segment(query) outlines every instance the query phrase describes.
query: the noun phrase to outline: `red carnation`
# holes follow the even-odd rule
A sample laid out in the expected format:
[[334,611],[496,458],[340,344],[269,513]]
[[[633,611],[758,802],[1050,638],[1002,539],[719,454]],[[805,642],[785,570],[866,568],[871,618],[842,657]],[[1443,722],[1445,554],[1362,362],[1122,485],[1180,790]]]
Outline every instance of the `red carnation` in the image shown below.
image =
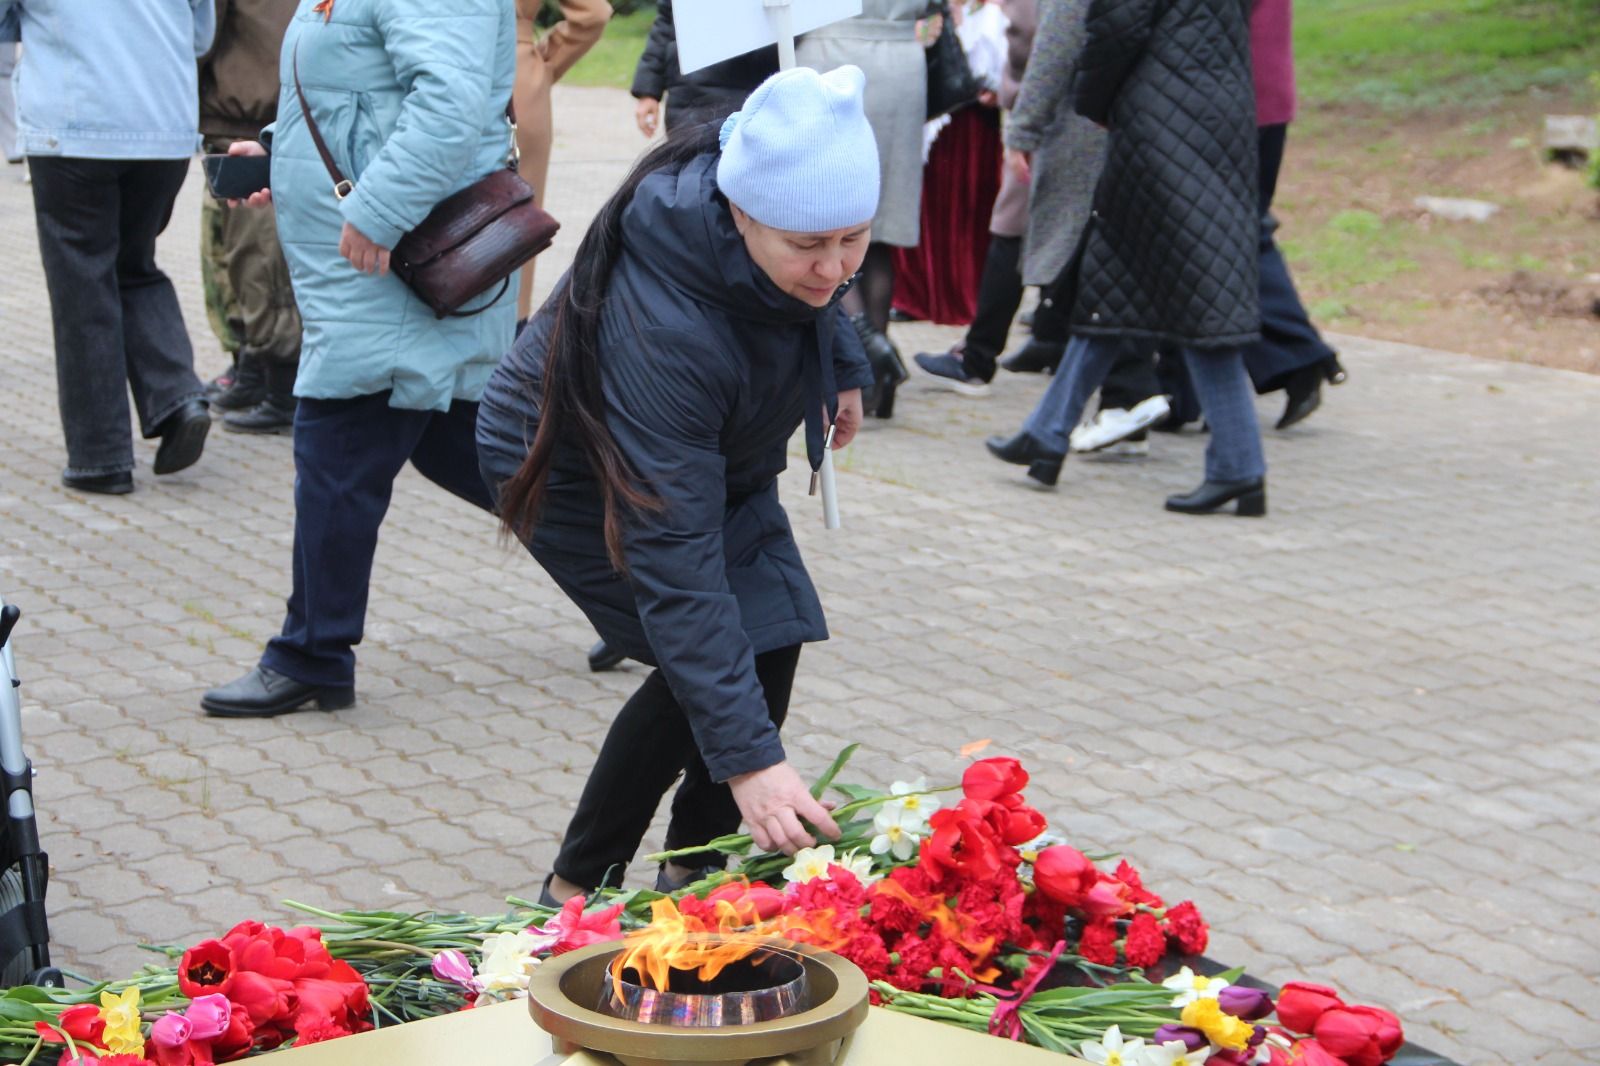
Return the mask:
[[1130,966],[1145,968],[1152,967],[1162,959],[1166,952],[1166,939],[1156,918],[1148,912],[1140,912],[1131,920],[1124,944],[1124,954]]
[[1196,906],[1190,901],[1184,901],[1166,911],[1165,919],[1169,935],[1176,939],[1185,954],[1199,954],[1205,952],[1209,939],[1209,930]]
[[984,801],[993,801],[1019,792],[1029,783],[1029,776],[1017,759],[1006,757],[994,757],[974,762],[963,774],[962,784],[963,792],[967,798]]
[[1276,1005],[1278,1019],[1284,1027],[1296,1033],[1311,1034],[1323,1014],[1332,1009],[1346,1006],[1333,988],[1302,982],[1288,982],[1280,991]]
[[1044,849],[1039,853],[1034,866],[1035,887],[1049,899],[1065,907],[1079,907],[1099,878],[1099,872],[1083,853],[1067,845],[1058,845]]
[[1404,1041],[1399,1020],[1390,1012],[1372,1006],[1336,1006],[1325,1011],[1315,1022],[1314,1033],[1317,1042],[1328,1051],[1344,1060],[1350,1066],[1380,1066],[1391,1058]]
[[1118,863],[1114,876],[1130,889],[1130,897],[1135,903],[1157,908],[1164,907],[1164,900],[1144,887],[1141,874],[1124,859]]
[[1116,947],[1117,933],[1114,923],[1108,920],[1091,922],[1085,929],[1077,948],[1077,953],[1089,962],[1107,966],[1115,965],[1117,961],[1117,952]]

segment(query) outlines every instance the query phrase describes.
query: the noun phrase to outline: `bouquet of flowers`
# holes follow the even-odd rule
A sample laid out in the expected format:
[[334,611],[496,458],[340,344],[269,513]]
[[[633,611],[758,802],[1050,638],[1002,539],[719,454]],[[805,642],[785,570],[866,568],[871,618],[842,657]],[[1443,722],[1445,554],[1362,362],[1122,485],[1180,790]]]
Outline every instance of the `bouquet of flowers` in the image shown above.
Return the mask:
[[[834,783],[856,748],[843,751],[812,791],[842,794],[839,840],[788,856],[755,853],[748,834],[723,837],[704,847],[736,859],[738,866],[671,894],[607,891],[593,904],[579,896],[556,910],[513,898],[511,912],[498,917],[353,911],[334,913],[290,903],[323,923],[286,929],[246,920],[218,939],[163,950],[176,965],[150,966],[134,978],[73,991],[23,986],[0,993],[0,1060],[30,1063],[48,1048],[59,1048],[63,1063],[201,1066],[526,995],[529,977],[543,959],[667,919],[709,929],[746,928],[836,951],[866,972],[875,1005],[1118,1066],[1239,1065],[1382,1066],[1404,1042],[1398,1019],[1377,1007],[1346,1005],[1333,989],[1302,983],[1287,984],[1278,998],[1241,982],[1241,971],[1205,974],[1180,962],[1205,950],[1209,930],[1194,902],[1166,903],[1125,859],[1112,868],[1049,835],[1046,818],[1024,798],[1030,776],[1015,758],[987,758],[970,763],[959,785],[930,788],[926,781],[896,782],[886,790]],[[685,856],[687,850],[650,856],[658,862]]]

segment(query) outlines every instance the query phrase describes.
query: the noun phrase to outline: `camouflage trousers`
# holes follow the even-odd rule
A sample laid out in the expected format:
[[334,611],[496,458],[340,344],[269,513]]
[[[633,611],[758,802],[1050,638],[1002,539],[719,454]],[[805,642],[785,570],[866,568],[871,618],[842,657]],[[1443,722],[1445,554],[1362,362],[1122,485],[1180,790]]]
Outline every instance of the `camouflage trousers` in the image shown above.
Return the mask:
[[[231,207],[208,194],[203,195],[201,238],[202,277],[210,326],[224,349],[237,356],[241,350],[274,363],[298,363],[301,340],[301,324],[286,263],[277,236],[273,208]],[[228,141],[207,139],[206,152],[226,152]]]

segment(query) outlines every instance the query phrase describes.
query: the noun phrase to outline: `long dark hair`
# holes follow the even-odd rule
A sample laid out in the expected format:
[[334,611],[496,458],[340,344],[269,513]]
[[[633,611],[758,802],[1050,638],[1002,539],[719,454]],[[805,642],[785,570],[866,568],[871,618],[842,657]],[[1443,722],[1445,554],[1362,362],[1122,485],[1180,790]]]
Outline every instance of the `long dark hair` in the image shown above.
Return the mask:
[[678,170],[698,156],[717,150],[719,123],[707,123],[680,129],[644,156],[594,219],[578,248],[572,268],[541,313],[554,313],[545,360],[538,428],[528,454],[516,473],[501,486],[499,500],[502,527],[525,544],[531,539],[546,500],[549,475],[559,443],[564,440],[577,445],[590,464],[604,503],[604,535],[608,558],[617,570],[626,571],[621,544],[624,512],[658,510],[662,505],[658,497],[639,481],[606,424],[598,337],[603,303],[622,245],[622,218],[643,179],[659,171]]

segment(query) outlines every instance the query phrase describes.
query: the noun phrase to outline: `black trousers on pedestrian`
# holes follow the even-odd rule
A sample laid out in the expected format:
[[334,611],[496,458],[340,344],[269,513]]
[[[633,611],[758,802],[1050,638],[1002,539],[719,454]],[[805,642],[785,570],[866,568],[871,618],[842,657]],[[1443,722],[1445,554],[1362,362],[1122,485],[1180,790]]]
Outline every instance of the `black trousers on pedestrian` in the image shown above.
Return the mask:
[[1278,223],[1270,213],[1286,142],[1287,124],[1260,127],[1258,131],[1259,155],[1260,232],[1259,249],[1260,270],[1261,340],[1242,349],[1244,361],[1258,394],[1282,389],[1294,372],[1334,357],[1335,353],[1311,323],[1274,236]]
[[408,461],[428,479],[475,506],[491,512],[494,504],[479,472],[475,435],[478,403],[458,400],[445,412],[391,408],[388,391],[350,399],[300,399],[293,430],[295,470],[295,522],[292,590],[281,634],[270,641],[260,661],[263,666],[309,685],[346,686],[354,683],[355,647],[362,639],[371,571],[380,528],[391,500],[393,482]]
[[1145,400],[1163,392],[1156,368],[1155,349],[1149,343],[1126,343],[1100,387],[1100,408],[1130,410]]
[[[696,846],[737,831],[742,819],[728,784],[713,782],[699,754],[687,716],[659,670],[653,671],[622,708],[609,730],[567,830],[553,870],[559,877],[586,889],[619,884],[628,864],[632,861],[663,795],[681,772],[683,779],[674,797],[665,842],[667,851]],[[786,716],[800,648],[796,645],[756,655],[755,666],[773,724],[781,727]],[[714,852],[676,860],[683,866],[721,866],[725,858]]]
[[1005,348],[1012,323],[1022,300],[1024,288],[1020,271],[1023,238],[991,234],[984,265],[980,278],[975,314],[966,334],[962,356],[964,367],[968,374],[989,382],[994,377],[998,357]]
[[193,352],[174,287],[155,262],[156,239],[166,227],[189,168],[189,160],[112,160],[34,156],[29,159],[42,265],[51,302],[60,411],[67,451],[67,475],[86,477],[131,471],[134,464],[128,396],[130,386],[143,438],[157,437],[163,421],[190,399],[204,394],[193,368]]

